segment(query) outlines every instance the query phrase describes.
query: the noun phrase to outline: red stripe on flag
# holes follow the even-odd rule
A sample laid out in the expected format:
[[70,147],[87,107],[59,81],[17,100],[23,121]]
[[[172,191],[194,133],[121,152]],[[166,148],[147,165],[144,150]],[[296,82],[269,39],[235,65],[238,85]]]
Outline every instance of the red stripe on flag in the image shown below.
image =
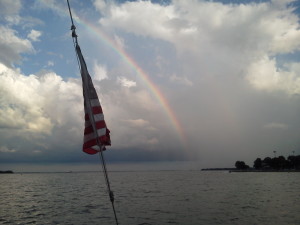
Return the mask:
[[[96,106],[92,108],[92,112],[94,115],[97,114],[102,114],[103,113],[102,108],[101,106]],[[85,120],[89,120],[89,116],[88,113],[85,113]]]
[[[96,139],[93,139],[88,141],[83,144],[83,151],[89,154],[95,154],[99,152],[99,151],[92,148],[92,147],[97,146],[97,142]],[[102,141],[104,141],[108,141],[106,136],[103,136],[99,138],[100,143],[102,143]],[[106,144],[103,142],[103,146],[104,145],[110,145],[110,142],[105,142],[108,144]],[[103,151],[107,149],[104,146],[102,149]]]
[[[110,140],[110,132],[107,128],[106,133],[106,134],[99,137],[100,144],[105,145],[111,145]],[[90,140],[85,142],[84,143],[83,147],[86,148],[87,148],[97,145],[97,143],[96,138],[94,138]]]
[[98,153],[98,151],[91,148],[88,148],[84,149],[83,147],[83,150],[85,153],[93,155],[94,154]]
[[84,149],[90,148],[97,145],[97,142],[95,138],[86,142],[84,142],[83,146],[83,150]]
[[[97,130],[100,129],[106,128],[106,124],[104,120],[96,122],[96,128]],[[84,134],[84,135],[89,134],[94,132],[93,129],[92,125],[85,127]]]
[[100,137],[100,141],[103,145],[107,145],[110,146],[111,145],[110,134],[110,130],[106,128],[106,134],[105,135]]

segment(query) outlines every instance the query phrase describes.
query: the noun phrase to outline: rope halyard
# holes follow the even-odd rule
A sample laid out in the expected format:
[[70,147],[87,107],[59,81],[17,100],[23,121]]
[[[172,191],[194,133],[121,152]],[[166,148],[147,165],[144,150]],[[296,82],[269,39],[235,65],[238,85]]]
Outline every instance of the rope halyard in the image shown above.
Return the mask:
[[[114,194],[112,190],[111,191],[110,183],[106,166],[106,164],[103,153],[103,145],[99,142],[99,138],[98,133],[96,129],[94,129],[94,131],[96,138],[97,145],[98,145],[100,150],[99,152],[99,156],[102,163],[102,168],[104,173],[104,177],[106,182],[107,189],[112,206],[114,214],[115,221],[117,225],[119,225],[115,208],[114,203]],[[81,72],[81,66],[78,54],[76,50],[77,47],[79,47],[77,37],[78,37],[76,33],[76,28],[73,21],[69,0],[67,0],[68,7],[72,25],[71,24],[72,35],[74,46],[78,63],[79,69]],[[92,124],[96,124],[95,123],[93,115],[90,119]],[[89,92],[86,93],[89,94]],[[91,102],[87,103],[90,104],[90,103]]]

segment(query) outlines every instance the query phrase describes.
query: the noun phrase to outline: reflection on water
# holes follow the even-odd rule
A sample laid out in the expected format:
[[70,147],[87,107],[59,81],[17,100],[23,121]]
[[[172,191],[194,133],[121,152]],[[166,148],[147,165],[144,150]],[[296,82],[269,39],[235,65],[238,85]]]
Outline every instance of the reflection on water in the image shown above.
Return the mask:
[[[173,224],[190,225],[201,224],[205,225],[226,224],[299,224],[300,218],[299,194],[300,186],[300,173],[239,173],[217,172],[183,171],[141,171],[137,172],[110,172],[111,185],[115,193],[116,200],[115,204],[120,224],[147,224],[156,225]],[[89,173],[55,173],[33,174],[4,174],[0,176],[1,193],[0,204],[0,224],[113,224],[114,222],[113,215],[102,174],[95,172]]]

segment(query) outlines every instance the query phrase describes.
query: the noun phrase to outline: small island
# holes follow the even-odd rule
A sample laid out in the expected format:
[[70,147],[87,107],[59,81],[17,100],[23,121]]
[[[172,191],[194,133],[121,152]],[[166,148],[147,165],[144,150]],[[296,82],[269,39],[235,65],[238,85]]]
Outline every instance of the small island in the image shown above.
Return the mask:
[[230,172],[300,172],[300,155],[295,156],[293,155],[286,158],[283,156],[276,157],[270,158],[272,157],[266,157],[262,160],[261,158],[257,158],[253,163],[253,168],[248,165],[243,161],[236,161],[235,164],[235,168],[206,168],[201,170],[204,171],[210,171],[227,170]]

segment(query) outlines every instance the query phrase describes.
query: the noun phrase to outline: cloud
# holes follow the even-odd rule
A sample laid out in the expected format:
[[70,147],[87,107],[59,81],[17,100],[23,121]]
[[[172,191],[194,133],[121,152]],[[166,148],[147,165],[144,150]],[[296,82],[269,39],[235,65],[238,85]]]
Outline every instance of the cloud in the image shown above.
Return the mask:
[[19,23],[20,19],[19,15],[18,15],[22,5],[20,0],[11,1],[7,0],[1,0],[0,3],[0,19],[4,19],[6,21],[10,23],[15,24]]
[[271,123],[264,125],[264,128],[269,129],[279,129],[284,130],[288,129],[288,125],[283,123],[278,123],[274,122],[272,123]]
[[106,8],[107,4],[105,1],[106,0],[96,0],[95,2],[94,0],[94,5],[97,10],[101,12]]
[[[122,123],[123,121],[126,125],[127,126],[131,127],[135,129],[140,129],[152,131],[157,131],[157,129],[152,126],[150,122],[143,119],[130,119],[128,120],[123,120]],[[157,141],[159,140],[157,138],[153,138]]]
[[11,67],[14,63],[21,62],[22,57],[21,56],[22,53],[27,53],[25,52],[31,53],[34,51],[33,47],[30,41],[26,39],[22,39],[16,36],[17,32],[14,30],[0,25],[0,34],[1,32],[0,41],[0,62],[4,63],[7,66]]
[[117,35],[114,35],[114,41],[119,48],[122,49],[126,48],[126,46],[124,42],[125,42],[124,39],[121,39],[123,38]]
[[[293,8],[288,6],[291,1],[276,1],[247,4],[223,4],[219,2],[198,1],[172,1],[171,4],[163,5],[156,4],[149,1],[140,1],[136,2],[128,2],[118,5],[110,5],[107,9],[106,16],[100,19],[100,24],[110,29],[121,30],[140,36],[145,36],[155,39],[160,39],[171,43],[177,50],[178,59],[184,69],[181,75],[170,75],[170,80],[184,84],[189,86],[201,78],[194,75],[199,72],[209,76],[222,73],[227,76],[245,75],[247,81],[256,88],[276,91],[279,87],[279,82],[285,82],[281,90],[287,93],[297,93],[298,87],[291,83],[298,79],[295,71],[291,67],[284,70],[278,68],[275,55],[280,54],[291,53],[300,49],[300,34],[298,16],[293,13]],[[278,79],[274,77],[280,77],[277,84],[273,83]],[[143,10],[143,17],[139,15]],[[268,74],[261,72],[265,70]]]
[[[13,154],[17,152],[23,157],[25,161],[37,157],[42,160],[54,160],[59,154],[62,160],[67,160],[69,154],[71,154],[75,151],[81,155],[80,149],[83,132],[83,105],[81,83],[81,79],[69,79],[65,81],[58,75],[52,72],[42,72],[37,75],[24,76],[19,70],[9,68],[2,64],[0,66],[0,89],[1,93],[0,104],[0,127],[2,150],[6,155],[3,156],[3,160],[13,160],[13,156],[7,153]],[[136,150],[142,147],[144,151],[152,150],[162,142],[163,138],[160,133],[164,131],[163,123],[155,120],[157,114],[161,116],[162,112],[156,111],[159,107],[147,92],[142,90],[117,89],[110,89],[119,81],[103,79],[105,80],[95,80],[95,86],[97,90],[103,90],[104,85],[109,90],[98,93],[104,109],[105,118],[109,128],[112,132],[112,140],[114,149],[125,149],[129,148]],[[133,119],[137,116],[142,114],[145,117],[138,119]],[[148,112],[154,112],[158,112],[152,115]],[[17,142],[11,141],[18,138]],[[23,160],[17,157],[16,160]]]
[[42,34],[42,32],[40,31],[35,30],[33,29],[34,30],[29,31],[31,32],[26,36],[33,41],[40,41],[39,38]]
[[[156,4],[146,1],[138,2],[127,2],[119,6],[113,4],[109,9],[109,16],[101,19],[100,23],[105,26],[123,29],[131,33],[158,38],[174,43],[177,48],[185,48],[188,50],[194,50],[201,49],[202,45],[206,43],[221,44],[231,45],[233,47],[245,50],[255,47],[269,46],[276,47],[282,38],[286,38],[294,43],[297,43],[290,33],[300,34],[297,28],[297,17],[291,13],[291,9],[284,7],[278,9],[271,3],[249,4],[232,5],[215,2],[204,2],[188,1],[190,2],[175,1],[169,5],[162,5]],[[140,10],[144,12],[142,18],[139,14]],[[268,44],[270,40],[272,45]],[[199,46],[195,49],[193,46]]]
[[171,81],[182,84],[189,86],[192,86],[193,84],[188,78],[175,75],[174,73],[171,77],[170,76]]
[[[0,63],[0,89],[1,93],[0,104],[0,120],[1,144],[5,147],[10,146],[17,151],[28,152],[29,149],[36,148],[36,151],[46,151],[49,149],[53,150],[54,146],[62,146],[67,145],[72,146],[78,142],[78,138],[81,133],[81,127],[82,123],[80,115],[83,115],[82,106],[81,87],[79,82],[75,80],[62,81],[62,78],[54,73],[48,73],[37,75],[26,76],[22,74],[17,70],[11,69]],[[17,138],[19,142],[11,142]]]
[[14,149],[9,149],[8,147],[4,146],[0,146],[0,152],[5,153],[13,153],[17,151]]
[[144,127],[148,125],[149,125],[149,121],[147,121],[143,119],[137,119],[133,120],[125,120],[125,122],[127,122],[130,126],[139,127]]
[[136,86],[136,82],[135,82],[124,77],[118,77],[117,81],[123,86],[126,87],[131,88],[129,87],[134,87]]
[[[134,52],[141,47],[146,54],[136,54],[132,57],[147,69],[152,81],[162,89],[187,136],[188,148],[200,158],[227,151],[228,157],[243,151],[254,154],[269,148],[275,143],[271,143],[272,138],[263,140],[258,134],[262,124],[268,124],[269,119],[267,115],[275,114],[272,109],[278,104],[285,111],[280,115],[276,114],[275,118],[279,117],[286,120],[287,110],[283,99],[274,97],[276,93],[287,97],[296,96],[299,91],[298,77],[299,71],[299,60],[294,56],[289,63],[279,63],[285,60],[288,54],[299,52],[300,43],[299,17],[294,13],[289,1],[254,2],[239,4],[225,4],[214,1],[173,1],[168,4],[158,4],[148,1],[137,1],[118,4],[111,4],[102,9],[102,16],[99,21],[99,25],[123,37],[127,51]],[[279,137],[275,142],[279,145],[283,145],[285,139],[290,137]],[[264,129],[264,135],[274,135],[270,129]],[[290,121],[285,125],[292,130]],[[159,46],[160,51],[156,50],[151,46]],[[297,99],[289,100],[295,103]]]
[[[134,33],[140,35],[149,36],[155,35],[161,37],[165,35],[169,36],[169,31],[164,26],[166,22],[174,17],[173,6],[161,6],[157,4],[153,4],[148,1],[141,1],[137,2],[127,2],[121,5],[117,5],[113,4],[109,5],[109,8],[106,8],[106,14],[108,17],[100,19],[100,23],[108,28],[110,25],[125,29],[129,32]],[[95,4],[101,3],[103,1],[95,1]],[[140,14],[141,10],[143,12],[143,16],[141,18]],[[132,26],[128,26],[129,23]],[[147,29],[143,28],[147,27]]]
[[54,62],[52,61],[49,61],[47,62],[47,66],[51,67],[49,66],[54,66]]
[[[111,88],[112,84],[119,81],[115,81],[109,81],[112,83],[103,83],[99,89],[106,95],[100,97],[102,100],[103,107],[109,129],[111,130],[112,146],[118,149],[143,149],[143,151],[151,150],[153,147],[153,142],[149,142],[149,140],[156,139],[160,144],[164,142],[163,136],[169,136],[168,138],[174,139],[174,144],[179,143],[171,133],[170,137],[167,130],[170,128],[165,125],[170,123],[167,119],[165,122],[157,120],[157,117],[164,118],[165,117],[159,106],[147,91],[136,88],[129,88],[125,87],[119,88]],[[107,91],[103,90],[103,86],[110,86],[111,91]],[[167,135],[162,135],[163,132]],[[165,147],[161,147],[163,150]]]
[[150,145],[155,145],[159,144],[159,140],[156,138],[151,138],[153,139],[149,139],[148,142]]
[[93,69],[94,73],[93,72],[94,76],[93,78],[98,81],[100,81],[104,79],[107,79],[108,78],[106,69],[105,67],[101,65],[96,62],[95,61]]
[[271,92],[276,91],[282,91],[290,95],[300,94],[300,80],[299,73],[300,63],[294,63],[284,66],[287,68],[279,68],[277,67],[275,59],[271,59],[266,56],[260,60],[254,62],[249,66],[247,78],[249,81],[255,88]]
[[[1,103],[1,127],[5,127],[11,129],[21,129],[27,130],[30,132],[40,132],[51,133],[51,124],[49,119],[42,116],[41,108],[41,102],[44,100],[36,93],[34,93],[32,89],[36,88],[37,82],[36,77],[32,76],[26,77],[19,74],[11,69],[7,68],[2,64],[0,65],[1,83],[1,90],[2,94]],[[28,84],[25,86],[26,82]]]
[[8,0],[1,0],[0,3],[0,9],[1,15],[7,15],[18,14],[21,8],[21,1],[19,0],[12,1]]

